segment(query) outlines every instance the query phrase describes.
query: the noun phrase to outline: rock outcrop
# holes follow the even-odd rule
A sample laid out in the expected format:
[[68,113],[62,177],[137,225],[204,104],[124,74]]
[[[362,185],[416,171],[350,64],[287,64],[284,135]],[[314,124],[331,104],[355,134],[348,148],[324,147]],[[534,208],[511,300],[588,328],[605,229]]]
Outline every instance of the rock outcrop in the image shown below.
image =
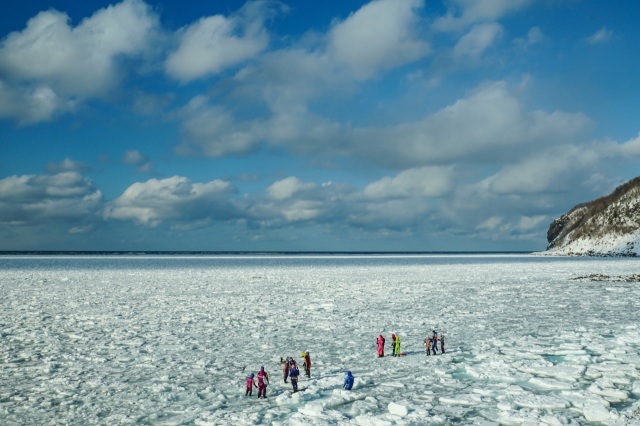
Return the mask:
[[566,214],[554,220],[551,224],[547,233],[548,246],[546,254],[589,256],[640,256],[640,176],[615,189],[610,195],[574,207]]

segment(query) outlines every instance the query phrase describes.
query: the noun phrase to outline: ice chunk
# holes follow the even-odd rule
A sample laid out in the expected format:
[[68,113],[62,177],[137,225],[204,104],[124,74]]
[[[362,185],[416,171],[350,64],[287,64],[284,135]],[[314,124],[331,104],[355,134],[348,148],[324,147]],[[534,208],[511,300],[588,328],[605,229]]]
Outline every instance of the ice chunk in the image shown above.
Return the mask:
[[408,412],[408,410],[406,406],[398,404],[392,402],[388,404],[388,409],[390,413],[401,417],[407,416]]
[[454,405],[471,406],[479,404],[481,402],[481,398],[476,395],[462,395],[455,397],[440,397],[439,400],[440,404]]
[[528,382],[542,389],[553,390],[570,390],[573,386],[567,382],[563,382],[551,379],[544,379],[535,377],[531,379]]
[[553,396],[541,395],[533,395],[529,394],[529,395],[520,396],[514,401],[516,406],[523,408],[542,409],[552,410],[559,409],[563,409],[568,407],[569,403],[566,401]]
[[599,386],[594,383],[588,389],[591,393],[605,397],[614,398],[618,400],[624,400],[628,399],[628,394],[626,391],[617,389],[607,388],[603,388]]
[[604,422],[610,419],[610,413],[604,405],[598,404],[594,404],[592,405],[588,405],[584,407],[583,412],[586,420],[592,422]]

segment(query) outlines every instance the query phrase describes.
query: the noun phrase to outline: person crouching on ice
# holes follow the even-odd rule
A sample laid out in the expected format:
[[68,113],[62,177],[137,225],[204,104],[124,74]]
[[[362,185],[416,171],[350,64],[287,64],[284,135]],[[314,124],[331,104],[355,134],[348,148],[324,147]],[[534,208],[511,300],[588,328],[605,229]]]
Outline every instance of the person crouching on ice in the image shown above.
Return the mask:
[[254,374],[252,373],[247,377],[246,382],[246,391],[245,396],[252,396],[252,391],[253,387],[257,387],[257,386],[254,379]]
[[394,349],[394,356],[400,356],[401,352],[400,350],[400,346],[401,344],[399,335],[397,335],[395,336]]
[[425,341],[426,352],[427,356],[430,356],[431,352],[431,340],[430,336],[426,336],[424,343]]
[[[257,379],[258,377],[258,398],[262,398],[260,397],[266,398],[266,388],[268,383],[269,385],[269,380],[268,375],[264,370],[264,366],[262,366],[259,373],[258,374]],[[266,384],[265,382],[266,379]]]
[[383,336],[381,335],[379,335],[377,339],[378,357],[384,357],[384,348],[385,340]]
[[309,351],[307,351],[302,353],[302,355],[304,359],[303,364],[305,369],[306,377],[310,379],[311,360]]
[[289,376],[290,377],[293,390],[293,392],[297,392],[298,388],[298,381],[299,371],[297,367],[297,365],[293,365],[290,369]]
[[342,387],[346,390],[351,390],[353,386],[355,378],[354,377],[351,372],[352,371],[347,371],[347,375],[345,377],[344,382]]

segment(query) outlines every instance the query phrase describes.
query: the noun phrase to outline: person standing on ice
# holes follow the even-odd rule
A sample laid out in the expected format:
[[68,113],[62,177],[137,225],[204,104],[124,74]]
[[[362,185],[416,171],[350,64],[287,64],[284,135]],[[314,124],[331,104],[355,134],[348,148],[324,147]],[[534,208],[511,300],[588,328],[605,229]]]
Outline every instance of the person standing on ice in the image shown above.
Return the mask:
[[254,379],[254,375],[252,372],[246,379],[246,391],[245,396],[252,396],[252,391],[253,387],[257,387],[257,386]]
[[392,341],[392,356],[396,356],[395,354],[396,336],[397,335],[393,334],[391,335]]
[[289,357],[289,370],[291,370],[294,366],[297,370],[298,369],[298,365],[296,361],[292,358],[294,357]]
[[310,379],[311,360],[309,351],[307,351],[302,353],[302,355],[304,359],[303,364],[305,369],[306,377]]
[[[268,383],[269,385],[269,379],[268,375],[264,370],[264,366],[261,366],[260,372],[259,372],[257,377],[258,379],[258,398],[262,398],[260,397],[266,398],[266,388]],[[266,384],[265,382],[266,379]]]
[[281,356],[280,361],[282,365],[282,369],[284,378],[284,382],[286,385],[289,372],[289,362],[287,358],[283,359]]
[[426,336],[424,343],[425,341],[426,352],[427,356],[430,356],[431,352],[431,338],[430,336]]
[[384,348],[385,340],[383,336],[381,335],[379,335],[377,339],[378,357],[384,357]]
[[296,363],[294,366],[290,368],[289,376],[290,376],[293,392],[297,392],[298,388],[298,381],[299,371]]
[[346,390],[351,390],[353,386],[355,378],[354,377],[351,372],[352,371],[347,371],[347,373],[345,377],[344,382],[342,387]]
[[401,356],[400,347],[401,344],[399,335],[397,335],[395,336],[394,349],[394,356]]
[[446,335],[442,334],[440,340],[441,355],[445,353],[445,336]]
[[432,351],[433,355],[436,355],[437,353],[437,347],[438,335],[436,331],[434,330],[432,330]]

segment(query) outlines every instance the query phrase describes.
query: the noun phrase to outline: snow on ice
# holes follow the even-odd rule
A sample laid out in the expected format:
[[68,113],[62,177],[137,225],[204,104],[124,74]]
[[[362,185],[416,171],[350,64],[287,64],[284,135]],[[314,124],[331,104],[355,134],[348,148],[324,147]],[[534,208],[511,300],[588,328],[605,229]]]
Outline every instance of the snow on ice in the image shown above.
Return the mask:
[[[317,425],[467,424],[562,425],[591,423],[618,425],[640,425],[640,302],[637,282],[599,282],[571,280],[576,275],[601,274],[619,276],[637,273],[637,260],[539,257],[522,255],[329,256],[114,256],[0,257],[0,424],[163,424],[222,425],[234,424]],[[297,394],[283,381],[280,357],[293,356],[302,366],[302,351],[309,351],[312,359],[311,379],[301,376]],[[266,401],[244,395],[244,378],[263,364],[270,377]],[[435,328],[447,338],[447,354],[427,357],[422,341]],[[381,333],[387,338],[386,355],[391,355],[390,334],[401,335],[403,357],[376,357],[376,338]],[[357,378],[352,392],[341,389],[347,369]]]

